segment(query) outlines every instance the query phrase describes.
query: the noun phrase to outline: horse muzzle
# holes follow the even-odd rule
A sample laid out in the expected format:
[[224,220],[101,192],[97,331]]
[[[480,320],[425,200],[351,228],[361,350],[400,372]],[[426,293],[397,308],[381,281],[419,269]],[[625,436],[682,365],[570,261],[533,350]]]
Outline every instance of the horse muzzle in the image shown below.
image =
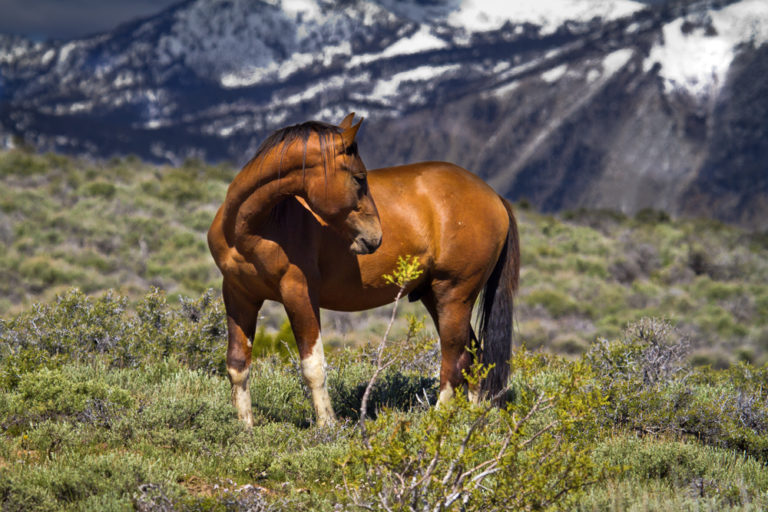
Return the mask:
[[358,235],[353,241],[349,248],[353,253],[362,255],[374,253],[382,243],[382,236],[378,235],[377,237]]

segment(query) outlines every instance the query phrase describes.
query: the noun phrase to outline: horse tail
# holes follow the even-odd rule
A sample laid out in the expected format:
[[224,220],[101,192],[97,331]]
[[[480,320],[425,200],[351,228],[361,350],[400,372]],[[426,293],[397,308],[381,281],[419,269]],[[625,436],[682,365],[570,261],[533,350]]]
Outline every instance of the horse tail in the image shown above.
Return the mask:
[[507,200],[500,198],[505,206],[509,219],[509,227],[504,245],[493,270],[484,288],[478,312],[478,338],[482,340],[481,363],[486,366],[493,365],[488,375],[481,383],[482,396],[493,397],[498,404],[503,404],[505,397],[499,396],[506,387],[510,371],[509,361],[511,356],[513,325],[513,297],[518,288],[520,261],[520,252],[518,230],[512,206]]

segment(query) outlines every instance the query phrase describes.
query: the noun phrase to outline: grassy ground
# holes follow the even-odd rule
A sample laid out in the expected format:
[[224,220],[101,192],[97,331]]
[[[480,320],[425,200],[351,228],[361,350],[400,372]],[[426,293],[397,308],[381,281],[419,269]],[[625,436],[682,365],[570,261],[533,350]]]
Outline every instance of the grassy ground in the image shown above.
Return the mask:
[[[222,365],[225,337],[220,301],[209,295],[177,306],[155,292],[141,300],[135,313],[124,308],[127,300],[114,296],[95,300],[73,292],[51,306],[34,309],[0,325],[0,505],[3,510],[314,510],[428,508],[459,497],[448,509],[485,510],[531,509],[572,510],[764,510],[768,505],[768,369],[741,363],[726,370],[692,367],[686,360],[687,343],[667,323],[647,319],[632,326],[616,340],[599,343],[578,359],[516,350],[508,405],[505,410],[472,405],[460,397],[450,406],[435,410],[437,354],[434,340],[423,332],[392,342],[386,354],[397,362],[376,382],[366,436],[357,427],[360,399],[374,369],[368,348],[340,349],[331,354],[328,382],[340,425],[326,430],[313,426],[311,406],[291,354],[256,359],[251,386],[255,421],[254,432],[247,432],[236,419]],[[488,467],[496,471],[477,482],[472,479]],[[277,341],[264,333],[257,349]],[[473,477],[454,485],[463,470]],[[423,482],[415,490],[409,482]]]
[[[572,212],[555,218],[518,206],[523,255],[520,293],[516,304],[517,344],[529,349],[516,351],[508,408],[501,410],[472,406],[463,400],[436,412],[433,407],[438,354],[431,324],[409,338],[407,314],[421,319],[425,313],[419,304],[403,304],[388,355],[398,362],[377,381],[372,410],[380,411],[363,436],[356,426],[362,393],[373,372],[370,343],[380,339],[391,308],[352,315],[324,312],[331,396],[342,423],[334,429],[317,429],[290,350],[291,335],[278,305],[264,308],[254,350],[257,356],[251,386],[256,427],[247,433],[236,420],[224,374],[225,323],[217,286],[220,278],[205,248],[205,232],[235,170],[190,162],[178,169],[154,167],[129,159],[97,164],[56,156],[0,152],[0,318],[0,507],[4,510],[321,510],[448,505],[447,509],[492,510],[496,508],[592,510],[760,510],[768,508],[768,326],[768,237],[708,221],[672,220],[655,211],[628,218],[612,212]],[[481,478],[483,467],[496,470]]]

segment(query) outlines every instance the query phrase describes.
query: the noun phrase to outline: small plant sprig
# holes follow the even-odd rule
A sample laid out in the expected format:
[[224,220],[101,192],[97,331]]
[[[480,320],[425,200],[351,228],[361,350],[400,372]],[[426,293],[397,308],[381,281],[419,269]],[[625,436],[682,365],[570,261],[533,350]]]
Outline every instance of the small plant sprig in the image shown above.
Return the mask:
[[374,372],[365,389],[361,402],[359,424],[363,440],[366,446],[370,447],[369,441],[365,425],[369,397],[377,378],[382,372],[396,361],[398,357],[391,357],[385,360],[383,356],[388,337],[396,317],[399,302],[404,294],[408,284],[418,278],[423,272],[418,258],[410,255],[398,257],[397,265],[392,274],[386,274],[382,276],[385,282],[398,286],[398,291],[395,298],[390,320],[377,349]]
[[418,278],[423,272],[418,257],[407,255],[404,257],[399,255],[396,267],[392,274],[384,274],[382,277],[386,283],[397,285],[400,289],[395,304],[397,303],[397,299],[401,298],[407,284]]

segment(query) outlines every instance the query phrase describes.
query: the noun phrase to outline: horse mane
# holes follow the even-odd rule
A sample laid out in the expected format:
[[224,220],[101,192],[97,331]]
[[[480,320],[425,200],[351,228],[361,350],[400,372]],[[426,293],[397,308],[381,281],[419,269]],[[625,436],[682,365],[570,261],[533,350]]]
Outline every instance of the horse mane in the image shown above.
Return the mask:
[[[302,170],[305,171],[307,152],[307,143],[310,136],[314,133],[318,135],[324,170],[327,178],[328,160],[326,156],[333,143],[333,135],[340,134],[343,130],[338,126],[323,122],[312,120],[305,122],[284,127],[276,130],[262,142],[248,165],[256,162],[281,145],[279,174],[282,170],[282,161],[290,145],[296,141],[301,141],[303,146]],[[270,215],[275,220],[283,217],[287,201],[282,201],[273,208]],[[257,164],[260,169],[263,159],[261,163]],[[354,148],[356,153],[356,143]]]
[[283,144],[280,156],[281,167],[282,169],[282,160],[292,142],[300,140],[303,144],[303,163],[306,164],[307,148],[307,143],[310,136],[314,133],[318,134],[323,162],[326,171],[327,173],[327,166],[326,155],[333,136],[342,132],[341,128],[335,125],[319,121],[308,121],[303,123],[287,126],[279,129],[275,131],[262,142],[249,164],[264,156],[274,149]]

